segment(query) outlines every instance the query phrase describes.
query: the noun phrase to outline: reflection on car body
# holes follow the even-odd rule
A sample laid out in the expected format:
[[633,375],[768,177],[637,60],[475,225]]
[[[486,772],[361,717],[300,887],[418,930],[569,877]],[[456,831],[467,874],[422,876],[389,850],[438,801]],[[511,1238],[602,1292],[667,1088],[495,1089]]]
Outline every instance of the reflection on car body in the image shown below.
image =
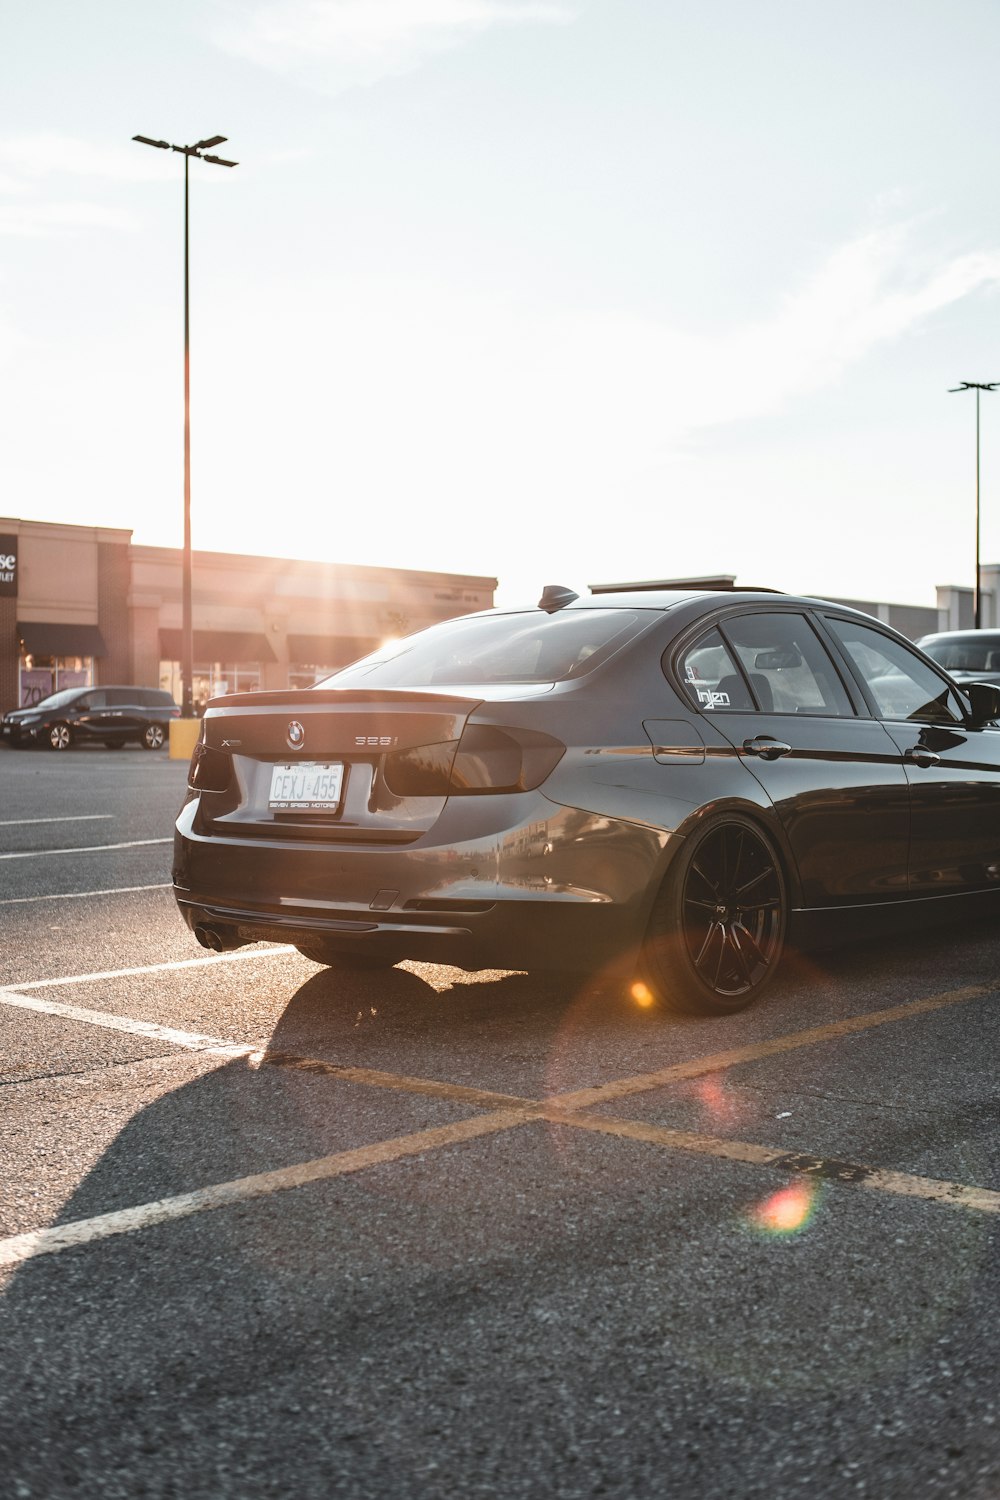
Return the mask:
[[668,1007],[724,1014],[750,1002],[773,977],[784,946],[828,915],[909,910],[914,902],[975,896],[996,889],[1000,847],[1000,690],[972,683],[960,691],[944,671],[888,626],[843,606],[764,591],[625,591],[584,598],[549,588],[537,609],[486,612],[445,622],[384,648],[308,690],[224,696],[208,704],[175,839],[174,888],[183,916],[204,946],[223,950],[261,939],[288,940],[317,962],[351,969],[420,958],[466,967],[602,969],[638,979]]

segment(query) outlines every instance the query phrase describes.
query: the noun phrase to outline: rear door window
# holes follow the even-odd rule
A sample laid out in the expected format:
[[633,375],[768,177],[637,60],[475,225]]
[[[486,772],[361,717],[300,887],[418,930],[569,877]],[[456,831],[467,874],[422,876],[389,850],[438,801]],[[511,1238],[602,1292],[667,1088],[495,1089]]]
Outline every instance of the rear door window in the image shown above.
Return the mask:
[[746,675],[761,710],[767,712],[842,717],[854,717],[854,709],[832,658],[805,616],[788,612],[756,612],[725,620],[723,627],[725,635]]
[[679,662],[680,673],[686,693],[697,708],[710,712],[751,711],[756,707],[747,685],[718,629],[713,629],[696,640],[682,655]]

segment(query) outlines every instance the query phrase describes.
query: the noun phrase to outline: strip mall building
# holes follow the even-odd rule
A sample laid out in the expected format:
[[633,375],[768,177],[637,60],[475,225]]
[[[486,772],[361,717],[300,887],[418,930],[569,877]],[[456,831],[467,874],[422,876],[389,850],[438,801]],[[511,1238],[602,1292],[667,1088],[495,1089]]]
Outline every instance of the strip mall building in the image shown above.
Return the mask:
[[[181,699],[182,556],[179,550],[133,545],[130,530],[67,525],[0,517],[0,712],[31,703],[62,687],[108,683],[162,686]],[[496,578],[212,553],[194,552],[192,567],[194,658],[193,698],[197,709],[209,696],[229,691],[305,685],[366,653],[384,640],[459,614],[492,607]]]
[[[181,701],[182,560],[180,550],[134,545],[130,530],[67,525],[0,517],[0,712],[27,705],[62,687],[108,683],[162,686]],[[493,606],[496,578],[198,552],[193,557],[194,702],[197,710],[209,696],[230,691],[307,685],[371,650],[383,640],[453,616]],[[935,607],[841,599],[881,619],[914,640],[931,631],[972,627],[972,588],[940,586]],[[982,624],[995,628],[1000,619],[1000,565],[982,567]],[[717,585],[732,586],[732,575],[724,575]]]

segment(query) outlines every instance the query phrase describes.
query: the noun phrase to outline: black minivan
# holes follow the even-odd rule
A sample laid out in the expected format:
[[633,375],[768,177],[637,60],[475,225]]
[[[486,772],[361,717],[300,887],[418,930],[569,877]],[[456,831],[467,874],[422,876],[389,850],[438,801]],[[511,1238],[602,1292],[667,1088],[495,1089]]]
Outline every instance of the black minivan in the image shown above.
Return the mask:
[[2,720],[3,740],[12,746],[45,745],[55,750],[66,750],[75,743],[98,742],[112,748],[131,742],[139,743],[149,750],[159,750],[167,740],[169,721],[180,717],[181,710],[168,691],[144,687],[111,686],[66,688],[30,706],[7,713]]

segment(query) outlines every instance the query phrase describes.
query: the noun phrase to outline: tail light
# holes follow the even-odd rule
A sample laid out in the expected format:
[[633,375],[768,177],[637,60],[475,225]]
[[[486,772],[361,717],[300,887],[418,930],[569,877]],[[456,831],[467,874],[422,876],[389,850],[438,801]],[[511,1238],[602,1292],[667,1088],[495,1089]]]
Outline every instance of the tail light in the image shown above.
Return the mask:
[[223,792],[229,788],[232,770],[232,757],[226,753],[208,746],[200,740],[194,747],[188,773],[188,787],[195,791]]
[[416,747],[388,755],[384,764],[384,779],[389,790],[397,796],[493,794],[532,790],[543,782],[565,753],[565,746],[553,737],[537,731],[497,726],[469,724],[460,740]]

